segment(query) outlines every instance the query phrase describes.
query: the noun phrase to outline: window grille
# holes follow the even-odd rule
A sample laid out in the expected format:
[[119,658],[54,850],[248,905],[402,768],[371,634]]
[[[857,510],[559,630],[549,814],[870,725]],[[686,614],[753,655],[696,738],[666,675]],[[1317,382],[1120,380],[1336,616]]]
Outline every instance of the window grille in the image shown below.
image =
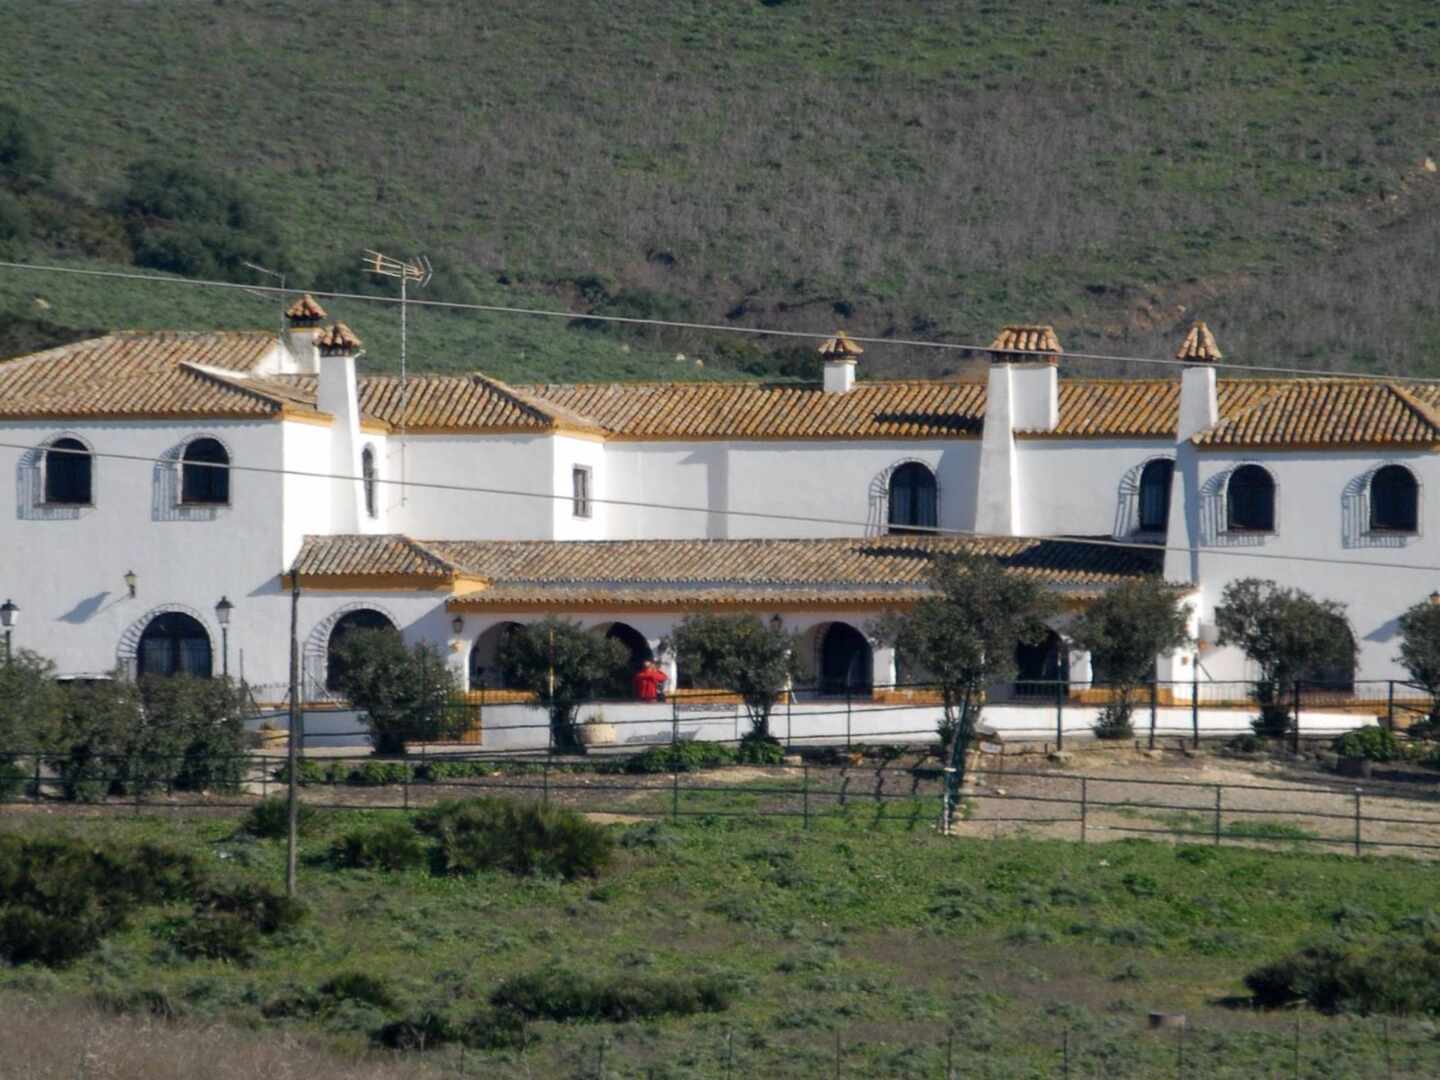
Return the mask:
[[572,470],[572,515],[579,518],[590,518],[592,513],[591,494],[591,468],[582,466],[575,466]]

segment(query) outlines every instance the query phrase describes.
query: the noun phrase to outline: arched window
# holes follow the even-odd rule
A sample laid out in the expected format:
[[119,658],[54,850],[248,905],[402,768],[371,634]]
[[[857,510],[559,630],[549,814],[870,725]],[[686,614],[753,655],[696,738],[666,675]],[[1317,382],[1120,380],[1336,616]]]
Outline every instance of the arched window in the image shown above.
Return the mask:
[[64,505],[87,505],[92,503],[92,458],[87,447],[77,439],[66,437],[53,441],[45,452],[44,498],[47,504]]
[[616,622],[609,626],[604,636],[608,639],[619,641],[628,651],[628,659],[622,667],[613,673],[608,683],[597,689],[602,697],[617,699],[628,699],[634,697],[634,677],[646,662],[654,659],[654,653],[644,635],[627,624]]
[[193,440],[185,448],[182,459],[181,503],[187,505],[206,505],[229,504],[229,455],[220,442],[212,438],[205,437]]
[[360,630],[395,630],[394,626],[386,615],[373,609],[357,609],[347,613],[337,620],[330,634],[327,648],[326,691],[337,692],[346,670],[344,658],[337,648],[348,635]]
[[367,445],[363,448],[361,458],[362,477],[365,511],[368,518],[377,518],[377,478],[374,447]]
[[929,468],[919,462],[908,462],[897,467],[892,473],[889,483],[889,510],[888,515],[889,533],[899,533],[929,531],[938,525],[936,483],[934,475]]
[[846,623],[834,622],[826,629],[820,647],[820,694],[827,696],[868,696],[872,690],[873,669],[871,647],[864,635]]
[[1414,476],[1408,468],[1400,465],[1388,465],[1377,470],[1372,478],[1370,488],[1370,530],[1378,532],[1418,532],[1418,486]]
[[1227,530],[1239,532],[1273,532],[1275,527],[1275,484],[1268,471],[1258,465],[1243,465],[1232,472],[1227,487]]
[[141,636],[137,653],[137,675],[169,677],[181,674],[208,679],[212,673],[212,659],[210,639],[202,624],[193,617],[182,612],[167,612],[158,616],[147,625]]
[[507,639],[525,628],[517,622],[503,622],[490,627],[477,637],[470,655],[470,690],[489,689],[516,689],[517,685],[512,673],[500,663]]
[[1139,488],[1139,530],[1143,532],[1163,532],[1167,529],[1171,488],[1173,473],[1173,461],[1166,459],[1155,459],[1146,464],[1141,473]]

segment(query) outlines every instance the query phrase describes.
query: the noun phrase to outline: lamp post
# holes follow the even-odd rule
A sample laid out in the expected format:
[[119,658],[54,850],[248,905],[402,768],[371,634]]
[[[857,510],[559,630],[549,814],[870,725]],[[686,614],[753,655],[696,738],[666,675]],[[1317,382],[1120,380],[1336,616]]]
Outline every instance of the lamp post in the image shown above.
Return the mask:
[[133,570],[128,570],[124,575],[123,579],[127,587],[130,598],[136,597],[137,593],[137,586],[138,578],[136,574]]
[[8,667],[11,661],[11,640],[13,628],[16,623],[20,607],[7,598],[3,605],[0,605],[0,625],[4,631],[5,655],[5,662]]
[[223,595],[215,608],[216,616],[222,631],[222,676],[228,680],[228,629],[231,615],[234,605]]

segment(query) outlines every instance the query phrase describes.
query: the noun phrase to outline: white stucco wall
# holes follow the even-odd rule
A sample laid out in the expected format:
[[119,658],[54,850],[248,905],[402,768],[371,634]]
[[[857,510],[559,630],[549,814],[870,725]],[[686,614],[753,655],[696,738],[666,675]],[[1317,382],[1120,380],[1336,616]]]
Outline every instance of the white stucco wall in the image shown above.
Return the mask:
[[[605,483],[608,498],[661,505],[653,507],[613,506],[608,511],[608,534],[610,539],[677,538],[725,538],[733,523],[722,514],[702,511],[724,511],[728,498],[726,471],[728,462],[726,442],[639,442],[617,441],[606,445],[607,473]],[[700,508],[701,512],[680,508]]]
[[1130,535],[1134,530],[1134,512],[1141,468],[1153,458],[1174,458],[1174,444],[1156,440],[1077,440],[1021,437],[1015,443],[1018,498],[1018,535],[1080,534],[1085,535]]
[[[608,527],[612,517],[626,515],[627,509],[611,507],[600,500],[607,497],[609,478],[606,445],[597,440],[558,435],[551,439],[552,472],[551,489],[558,497],[551,504],[552,518],[551,537],[558,540],[588,540],[609,538]],[[590,517],[577,516],[574,512],[573,495],[573,471],[577,466],[590,469]]]
[[[556,509],[551,498],[493,494],[457,489],[476,487],[545,495],[554,493],[554,455],[551,436],[410,435],[404,437],[405,487],[389,484],[387,530],[420,539],[552,539]],[[400,434],[389,436],[389,475],[392,481],[400,480]],[[449,485],[445,487],[425,487],[418,484]],[[565,491],[568,498],[568,472]]]

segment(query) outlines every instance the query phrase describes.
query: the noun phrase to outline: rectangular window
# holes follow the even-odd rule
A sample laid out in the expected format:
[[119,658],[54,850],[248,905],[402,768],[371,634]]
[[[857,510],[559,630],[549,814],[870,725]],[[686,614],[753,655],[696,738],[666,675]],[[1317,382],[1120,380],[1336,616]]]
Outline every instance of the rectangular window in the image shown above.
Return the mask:
[[573,487],[572,502],[572,512],[575,517],[586,518],[591,517],[591,468],[582,466],[575,466],[572,470],[572,483]]

